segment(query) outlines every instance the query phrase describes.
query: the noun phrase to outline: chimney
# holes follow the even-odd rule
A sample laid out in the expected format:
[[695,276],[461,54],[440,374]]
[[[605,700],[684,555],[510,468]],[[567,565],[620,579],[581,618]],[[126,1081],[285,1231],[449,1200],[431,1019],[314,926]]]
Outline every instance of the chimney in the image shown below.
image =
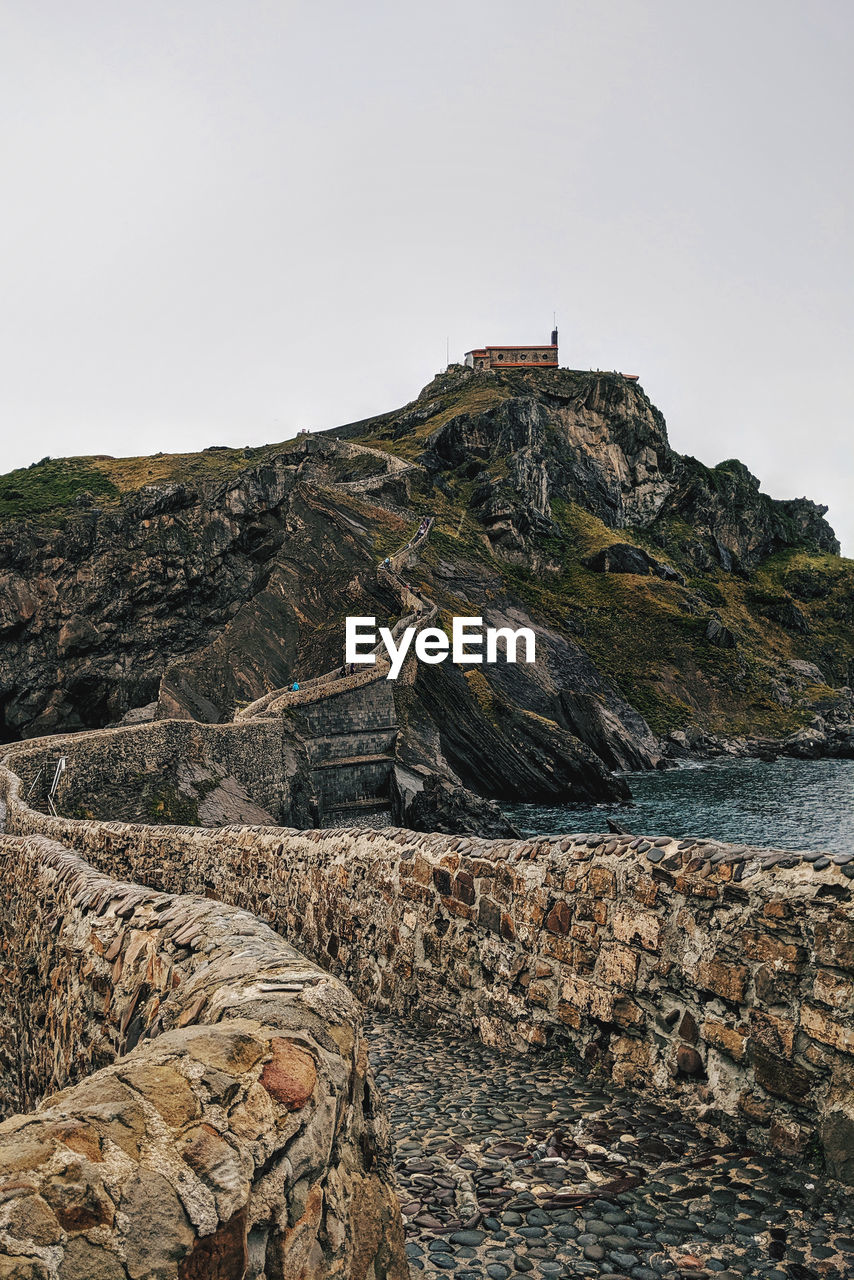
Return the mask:
[[551,345],[557,348],[558,344],[558,332],[557,328],[553,328],[551,336]]

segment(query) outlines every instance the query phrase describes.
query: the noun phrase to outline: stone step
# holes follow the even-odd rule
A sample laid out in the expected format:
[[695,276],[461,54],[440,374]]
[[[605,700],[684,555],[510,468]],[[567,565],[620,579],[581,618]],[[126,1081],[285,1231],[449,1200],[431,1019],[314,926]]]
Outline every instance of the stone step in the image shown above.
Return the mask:
[[394,815],[388,798],[374,797],[370,798],[352,799],[344,802],[322,806],[320,824],[322,828],[351,827],[363,827],[367,829],[375,829],[393,825]]
[[383,809],[390,808],[390,800],[386,797],[368,797],[330,805],[324,806],[324,814],[338,813],[342,811],[356,810]]
[[362,810],[348,807],[337,811],[331,811],[324,814],[321,823],[321,828],[327,829],[360,827],[369,830],[379,829],[395,825],[393,812],[391,808]]
[[311,767],[314,771],[345,767],[353,767],[368,764],[388,763],[393,764],[394,756],[386,754],[340,757],[315,762]]

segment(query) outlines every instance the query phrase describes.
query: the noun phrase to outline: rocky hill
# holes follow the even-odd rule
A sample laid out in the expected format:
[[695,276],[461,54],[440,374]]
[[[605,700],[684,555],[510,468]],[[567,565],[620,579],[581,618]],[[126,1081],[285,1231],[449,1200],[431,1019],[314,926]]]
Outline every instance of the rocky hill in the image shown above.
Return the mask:
[[0,731],[6,740],[154,715],[229,721],[238,707],[295,678],[309,679],[341,663],[345,614],[375,614],[382,623],[399,615],[399,599],[376,574],[377,560],[406,541],[423,515],[436,516],[430,539],[409,572],[414,586],[437,603],[444,624],[455,614],[482,615],[487,625],[534,626],[539,640],[536,666],[426,667],[395,689],[403,761],[431,768],[489,798],[617,798],[625,787],[609,770],[651,767],[688,750],[851,754],[851,682],[854,677],[854,562],[843,560],[822,508],[804,499],[774,502],[742,464],[733,460],[711,468],[671,450],[662,416],[639,387],[616,374],[546,371],[502,374],[450,368],[401,411],[261,449],[209,449],[198,455],[50,460],[0,478]]

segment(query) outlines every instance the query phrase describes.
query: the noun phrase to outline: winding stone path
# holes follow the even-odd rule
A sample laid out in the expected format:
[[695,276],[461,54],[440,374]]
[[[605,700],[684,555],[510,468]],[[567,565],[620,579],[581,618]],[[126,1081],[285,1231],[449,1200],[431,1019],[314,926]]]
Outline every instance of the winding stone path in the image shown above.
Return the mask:
[[369,1030],[373,1065],[390,1114],[397,1175],[412,1275],[459,1280],[512,1280],[516,1277],[598,1277],[602,1280],[702,1280],[735,1280],[849,1280],[854,1274],[854,1226],[850,1194],[807,1169],[764,1156],[595,1076],[582,1077],[558,1051],[525,1058],[504,1056],[476,1041],[373,1015]]

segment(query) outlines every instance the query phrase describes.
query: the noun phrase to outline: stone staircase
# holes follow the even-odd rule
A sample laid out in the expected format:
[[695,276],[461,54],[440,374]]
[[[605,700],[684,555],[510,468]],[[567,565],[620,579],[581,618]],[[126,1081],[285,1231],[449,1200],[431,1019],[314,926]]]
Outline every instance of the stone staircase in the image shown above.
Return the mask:
[[394,767],[394,749],[398,728],[391,684],[383,678],[354,689],[342,689],[304,707],[302,713],[310,734],[307,744],[321,826],[390,825],[392,817],[392,778]]
[[[342,666],[303,683],[298,691],[276,689],[236,713],[236,722],[268,717],[290,710],[298,711],[306,727],[306,740],[320,827],[382,827],[394,824],[394,779],[398,725],[392,683],[385,679],[390,665],[381,646],[376,646],[376,663],[348,675]],[[424,626],[436,617],[436,605],[406,584],[400,573],[429,535],[432,519],[391,559],[391,567],[378,566],[377,575],[397,592],[405,613],[391,630],[396,639],[407,626]]]

